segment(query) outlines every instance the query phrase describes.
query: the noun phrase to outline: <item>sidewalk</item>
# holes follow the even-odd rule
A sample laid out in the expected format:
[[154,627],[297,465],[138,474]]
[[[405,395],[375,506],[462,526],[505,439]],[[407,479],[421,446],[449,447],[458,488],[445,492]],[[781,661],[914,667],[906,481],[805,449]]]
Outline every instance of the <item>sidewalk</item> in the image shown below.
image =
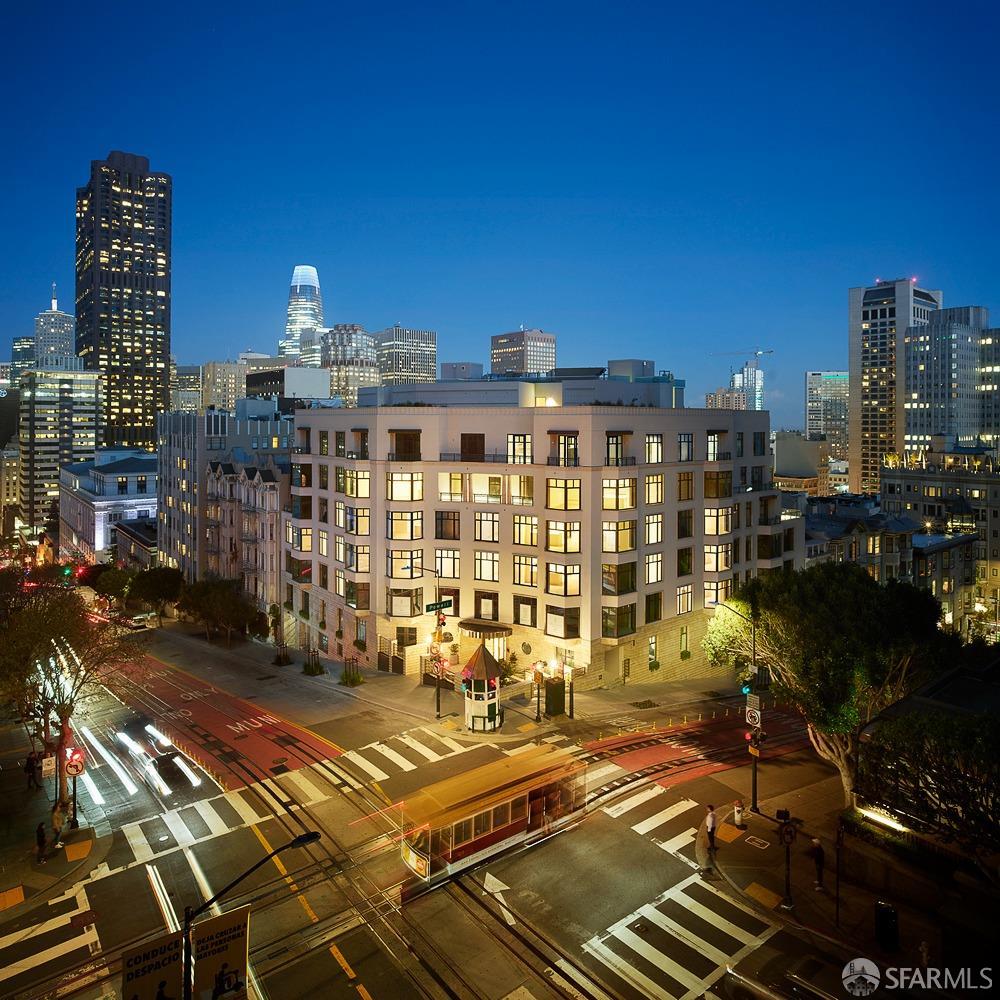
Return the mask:
[[41,779],[42,789],[28,789],[23,765],[30,748],[29,739],[22,724],[14,718],[4,718],[0,725],[0,799],[5,804],[0,813],[0,919],[6,920],[65,891],[72,883],[101,861],[101,850],[86,817],[81,814],[79,829],[64,828],[62,841],[65,847],[57,849],[49,844],[47,862],[43,865],[38,864],[35,843],[35,831],[38,823],[44,823],[48,841],[52,838],[51,815],[55,778]]
[[[921,910],[847,880],[859,851],[871,853],[874,849],[847,836],[842,858],[838,916],[836,829],[844,800],[840,776],[808,750],[774,761],[762,760],[759,779],[768,796],[759,799],[759,814],[749,813],[749,800],[744,799],[744,830],[734,827],[733,802],[717,807],[719,822],[714,860],[710,855],[703,821],[696,843],[696,859],[709,876],[718,877],[753,904],[778,919],[841,942],[848,942],[862,955],[893,965],[920,965],[921,944],[926,941],[932,963],[943,954],[942,926],[935,910],[947,899],[943,888],[927,881],[927,905]],[[875,903],[881,899],[894,905],[898,913],[899,951],[889,953],[880,948],[875,935]],[[786,847],[780,843],[775,812],[787,808],[798,831],[789,853],[791,910],[782,907],[786,891]],[[813,837],[819,838],[825,853],[824,892],[815,889],[815,865],[808,853]],[[921,879],[919,872],[900,870],[883,851],[871,859],[882,870],[909,880]],[[734,785],[748,767],[729,774]]]

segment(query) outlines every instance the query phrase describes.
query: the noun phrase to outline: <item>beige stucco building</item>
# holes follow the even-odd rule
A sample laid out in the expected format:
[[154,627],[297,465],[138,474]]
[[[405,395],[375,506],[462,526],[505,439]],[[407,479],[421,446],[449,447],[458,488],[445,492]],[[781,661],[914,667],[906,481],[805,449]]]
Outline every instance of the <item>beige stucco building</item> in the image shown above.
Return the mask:
[[[713,605],[754,574],[801,566],[805,555],[802,517],[782,518],[779,494],[771,486],[767,412],[688,409],[670,403],[682,399],[683,385],[668,376],[628,383],[605,378],[517,379],[361,390],[357,410],[321,409],[297,412],[289,508],[283,531],[283,598],[299,624],[297,636],[286,630],[286,640],[400,672],[415,673],[430,653],[435,618],[427,604],[450,599],[446,627],[467,659],[485,631],[498,658],[516,652],[520,669],[540,659],[568,665],[581,687],[705,676],[712,672],[699,646]],[[627,404],[601,402],[625,397]]]

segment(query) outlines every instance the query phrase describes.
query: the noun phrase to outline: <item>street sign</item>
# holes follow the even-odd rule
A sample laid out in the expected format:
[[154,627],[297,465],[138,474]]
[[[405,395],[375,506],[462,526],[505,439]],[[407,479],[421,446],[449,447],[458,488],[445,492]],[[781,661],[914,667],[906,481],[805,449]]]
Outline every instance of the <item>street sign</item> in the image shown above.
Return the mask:
[[85,770],[85,751],[81,748],[66,748],[66,758],[64,766],[65,774],[70,777],[76,777],[83,774]]
[[440,601],[428,604],[424,607],[426,612],[432,612],[452,608],[452,599],[448,598]]
[[748,706],[745,713],[746,723],[753,727],[759,727],[761,724],[761,716],[759,711]]
[[194,996],[201,1000],[224,997],[228,1000],[247,1000],[248,956],[248,932],[250,905],[196,923],[193,928],[194,984]]
[[41,773],[43,779],[48,778],[55,777],[56,769],[56,760],[54,755],[49,754],[42,758],[41,763]]
[[780,839],[782,844],[791,845],[795,841],[797,833],[796,827],[791,823],[783,823],[779,830]]
[[748,694],[746,696],[746,708],[749,710],[753,710],[760,711],[760,696],[757,694]]
[[750,754],[756,757],[760,756],[759,748],[754,746],[751,743],[748,748]]
[[168,996],[174,998],[181,997],[183,990],[182,936],[180,931],[160,935],[122,953],[122,996],[134,1000],[154,1000],[158,997]]

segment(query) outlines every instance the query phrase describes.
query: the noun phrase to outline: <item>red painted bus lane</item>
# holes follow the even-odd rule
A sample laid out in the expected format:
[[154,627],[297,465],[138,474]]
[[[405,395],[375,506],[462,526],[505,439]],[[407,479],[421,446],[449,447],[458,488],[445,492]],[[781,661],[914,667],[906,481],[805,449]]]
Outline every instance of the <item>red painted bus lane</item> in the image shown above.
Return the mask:
[[243,787],[275,774],[339,755],[340,748],[308,730],[218,688],[182,670],[148,655],[123,672],[115,691],[131,708],[148,717],[182,750],[197,762],[226,789]]

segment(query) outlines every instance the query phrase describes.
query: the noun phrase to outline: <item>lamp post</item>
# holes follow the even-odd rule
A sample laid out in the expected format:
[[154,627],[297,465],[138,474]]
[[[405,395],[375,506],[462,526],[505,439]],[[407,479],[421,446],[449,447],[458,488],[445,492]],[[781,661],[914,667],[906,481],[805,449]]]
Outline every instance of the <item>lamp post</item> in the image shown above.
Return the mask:
[[544,661],[536,661],[533,671],[536,688],[536,713],[535,722],[540,724],[541,720],[540,700],[541,687],[544,677]]
[[[441,719],[441,684],[442,666],[439,662],[435,662],[435,694],[436,718]],[[421,563],[421,579],[427,572],[435,578],[435,604],[440,603],[440,574],[435,570],[427,568]],[[435,641],[438,645],[440,658],[440,645],[442,641],[442,613],[439,609],[434,612],[436,616]],[[411,562],[403,568],[413,570],[413,563]]]
[[[755,605],[751,602],[751,616],[746,615],[725,603],[717,603],[716,607],[724,608],[736,615],[751,625],[751,649],[753,684],[757,690],[761,685],[761,678],[757,661],[756,648],[756,637],[757,617]],[[751,754],[751,799],[750,812],[759,813],[757,791],[758,781],[757,767],[758,763],[758,754]],[[760,739],[751,740],[751,745],[759,751]],[[759,738],[760,727],[754,727],[755,733]]]
[[184,971],[183,994],[184,1000],[192,1000],[192,982],[193,960],[190,937],[192,921],[226,895],[235,887],[277,855],[291,848],[302,848],[318,841],[322,837],[319,831],[309,831],[300,835],[293,840],[273,850],[205,902],[196,908],[185,906],[183,932],[183,959]]

